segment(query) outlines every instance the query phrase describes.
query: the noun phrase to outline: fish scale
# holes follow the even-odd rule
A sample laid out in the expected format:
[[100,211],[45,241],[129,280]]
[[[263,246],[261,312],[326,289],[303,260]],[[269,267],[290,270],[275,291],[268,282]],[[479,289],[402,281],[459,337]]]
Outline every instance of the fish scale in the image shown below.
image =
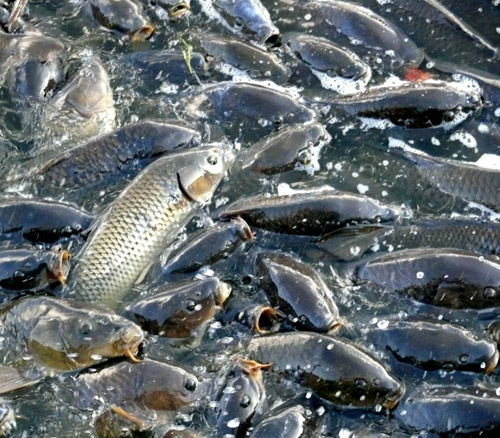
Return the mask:
[[[97,228],[84,248],[72,275],[69,296],[84,301],[98,301],[113,308],[119,305],[120,299],[124,296],[144,270],[176,236],[181,228],[185,225],[200,204],[188,197],[180,186],[177,172],[179,168],[205,156],[207,150],[202,149],[188,152],[175,153],[158,160],[143,171],[121,194],[102,217]],[[211,147],[209,150],[222,156],[222,151]]]

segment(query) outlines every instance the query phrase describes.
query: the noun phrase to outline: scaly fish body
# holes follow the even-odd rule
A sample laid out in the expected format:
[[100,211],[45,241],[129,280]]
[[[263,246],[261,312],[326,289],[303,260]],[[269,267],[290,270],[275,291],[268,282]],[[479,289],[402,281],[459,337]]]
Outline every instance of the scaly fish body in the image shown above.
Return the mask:
[[229,154],[221,149],[213,147],[174,153],[155,162],[138,175],[113,203],[101,219],[99,225],[84,248],[73,273],[70,288],[70,296],[85,301],[97,301],[116,308],[120,301],[144,270],[176,236],[190,218],[200,204],[208,201],[224,174]]

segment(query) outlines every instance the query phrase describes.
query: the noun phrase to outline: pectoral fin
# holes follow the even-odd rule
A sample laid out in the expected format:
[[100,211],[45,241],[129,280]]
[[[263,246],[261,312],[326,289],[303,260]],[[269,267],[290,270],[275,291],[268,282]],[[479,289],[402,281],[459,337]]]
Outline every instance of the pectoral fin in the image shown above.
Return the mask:
[[19,374],[18,370],[15,368],[7,366],[0,366],[0,394],[4,394],[15,390],[30,386],[38,382],[41,379],[31,380],[27,379]]

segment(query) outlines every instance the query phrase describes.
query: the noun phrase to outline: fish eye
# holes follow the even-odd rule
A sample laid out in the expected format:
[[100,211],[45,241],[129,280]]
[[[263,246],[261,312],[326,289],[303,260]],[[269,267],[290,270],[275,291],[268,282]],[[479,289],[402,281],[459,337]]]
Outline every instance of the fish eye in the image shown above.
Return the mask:
[[283,122],[284,121],[282,116],[277,116],[274,121],[274,124],[278,126],[282,124]]
[[235,26],[239,28],[241,28],[243,27],[245,23],[243,19],[240,17],[235,17],[234,22]]
[[196,303],[192,300],[187,300],[186,303],[186,310],[190,312],[191,312],[195,311],[196,307]]
[[304,152],[300,154],[298,158],[299,158],[299,162],[304,165],[307,165],[311,164],[312,160],[312,158],[310,154],[306,152]]
[[242,408],[246,408],[250,406],[251,402],[251,400],[249,396],[245,394],[241,396],[240,401],[239,403]]
[[469,359],[469,356],[466,354],[462,354],[459,358],[459,362],[463,364],[467,363]]
[[372,381],[373,386],[377,387],[378,386],[379,386],[381,382],[380,383],[380,379],[376,378]]
[[85,336],[86,335],[90,334],[90,333],[92,330],[92,325],[88,322],[83,322],[80,324],[79,331],[80,329],[80,334]]
[[484,298],[488,300],[492,300],[495,299],[496,295],[496,291],[495,289],[491,287],[488,287],[483,290],[483,294]]
[[207,162],[211,165],[216,165],[218,162],[218,158],[216,156],[212,155],[207,158]]
[[354,385],[358,388],[365,388],[367,386],[367,382],[363,379],[360,378],[355,380]]
[[187,391],[192,392],[196,389],[197,384],[195,380],[191,378],[187,378],[184,382],[184,387]]

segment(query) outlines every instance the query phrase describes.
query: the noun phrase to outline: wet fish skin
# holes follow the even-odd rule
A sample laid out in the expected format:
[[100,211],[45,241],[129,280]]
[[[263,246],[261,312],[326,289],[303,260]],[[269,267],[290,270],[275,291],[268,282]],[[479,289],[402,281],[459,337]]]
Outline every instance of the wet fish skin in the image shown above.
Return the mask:
[[[49,297],[32,297],[14,301],[3,307],[0,316],[0,324],[4,331],[5,342],[2,348],[3,365],[0,369],[3,378],[0,387],[0,393],[8,392],[34,382],[44,376],[57,374],[62,372],[82,369],[107,359],[134,353],[143,338],[143,332],[138,326],[124,318],[117,315],[105,308],[87,303],[65,301]],[[12,377],[17,374],[17,378]]]
[[279,30],[273,23],[269,13],[260,0],[209,0],[213,7],[221,16],[228,26],[238,33],[255,38],[258,42],[273,46],[279,41]]
[[0,202],[0,241],[6,240],[11,241],[18,235],[31,242],[53,243],[62,238],[78,234],[87,229],[93,220],[93,216],[86,212],[78,209],[71,205],[53,201],[39,200],[20,200],[15,199]]
[[170,121],[161,123],[150,121],[143,121],[130,124],[116,130],[112,133],[105,135],[64,152],[41,166],[36,173],[42,185],[75,189],[84,188],[85,191],[99,189],[104,183],[107,187],[120,175],[124,175],[128,179],[132,179],[148,164],[170,151],[196,144],[200,141],[201,137],[198,131],[186,124]]
[[94,231],[78,258],[78,262],[73,271],[68,290],[69,296],[85,301],[103,302],[112,308],[119,307],[123,298],[140,275],[147,267],[177,235],[199,206],[209,201],[232,159],[232,153],[217,147],[206,147],[171,153],[165,157],[159,159],[145,169],[127,186],[100,219],[100,223]]
[[500,258],[492,256],[483,256],[467,251],[448,248],[418,248],[398,251],[376,257],[356,268],[353,273],[355,283],[369,282],[379,286],[391,292],[402,292],[419,301],[437,306],[457,309],[462,308],[475,308],[479,309],[498,306],[500,302],[499,288],[500,284]]
[[381,50],[383,53],[392,52],[392,56],[402,59],[405,63],[413,63],[418,64],[422,58],[422,53],[408,36],[395,25],[384,18],[358,3],[338,0],[312,0],[308,2],[308,7],[319,12],[325,21],[329,24],[337,31],[347,36],[351,41],[355,41],[365,46]]
[[284,254],[267,252],[258,253],[255,265],[255,274],[258,278],[260,286],[264,291],[272,306],[286,315],[286,319],[292,321],[292,324],[302,329],[321,332],[327,332],[342,324],[339,312],[331,291],[317,272],[306,264]]
[[467,201],[480,204],[495,211],[500,211],[500,171],[495,169],[489,169],[478,166],[473,163],[462,162],[457,160],[434,157],[406,150],[403,154],[405,158],[416,164],[419,174],[443,192]]
[[470,115],[482,108],[482,98],[479,92],[471,89],[467,92],[460,90],[446,82],[412,82],[393,87],[386,86],[369,89],[362,93],[349,96],[339,96],[326,92],[321,95],[312,97],[313,102],[329,104],[353,116],[377,119],[386,119],[397,126],[403,126],[409,129],[439,127],[446,123],[457,124],[462,120],[458,115],[463,114]]
[[[252,361],[244,360],[237,363],[230,372],[216,408],[217,426],[217,432],[219,436],[231,435],[236,436],[243,436],[249,425],[258,407],[265,397],[265,392],[262,383],[262,368],[268,366]],[[234,420],[237,420],[237,424],[233,426]]]
[[143,329],[151,333],[165,337],[174,338],[187,338],[193,336],[196,329],[212,318],[230,294],[231,290],[229,286],[215,277],[199,280],[191,279],[169,284],[164,287],[151,296],[136,300],[129,304],[123,312],[124,316],[140,325]]
[[87,0],[91,6],[92,14],[99,23],[104,26],[122,33],[130,35],[131,41],[140,41],[148,39],[152,35],[154,28],[145,14],[141,6],[132,0]]
[[57,246],[49,250],[33,249],[29,248],[25,249],[9,249],[0,251],[0,287],[5,291],[32,291],[36,292],[57,284],[61,284],[65,281],[69,268],[69,253]]
[[[366,408],[374,408],[377,404],[392,410],[404,394],[404,386],[389,373],[382,364],[347,341],[336,338],[309,332],[291,332],[266,336],[252,339],[245,348],[245,354],[250,358],[263,363],[272,363],[271,370],[286,377],[294,380],[298,378],[300,384],[314,391],[317,395],[338,405]],[[312,357],[315,365],[310,367]]]
[[207,228],[201,230],[189,237],[187,241],[176,251],[171,254],[163,268],[164,273],[173,274],[191,273],[196,271],[205,266],[209,266],[213,265],[219,261],[227,258],[241,247],[247,242],[253,238],[252,232],[244,220],[240,218],[236,218],[228,222],[221,222]]
[[357,260],[373,247],[380,247],[380,251],[386,251],[390,248],[402,249],[424,247],[442,248],[447,247],[472,251],[486,255],[500,255],[500,226],[495,223],[463,218],[450,219],[438,218],[420,218],[412,221],[412,225],[357,225],[336,230],[321,237],[316,245],[323,250],[345,261]]
[[212,34],[214,35],[204,35],[201,41],[201,45],[209,57],[213,57],[215,60],[224,62],[246,72],[253,78],[270,79],[279,84],[285,84],[291,75],[290,69],[274,54],[256,47],[242,40],[227,36]]
[[269,416],[256,425],[249,438],[265,438],[269,437],[280,438],[306,438],[310,436],[314,433],[316,428],[314,427],[307,421],[306,410],[302,405],[297,405],[279,411],[273,415]]
[[[304,125],[292,125],[269,135],[251,146],[243,152],[242,157],[239,161],[241,170],[245,170],[249,169],[253,171],[268,175],[290,171],[297,168],[305,168],[312,164],[312,159],[318,155],[324,144],[326,144],[332,138],[321,124],[315,122]],[[238,167],[237,163],[234,168]]]
[[369,66],[353,52],[346,48],[324,38],[306,34],[289,32],[283,36],[283,40],[297,57],[312,68],[318,71],[326,73],[333,77],[338,76],[348,79],[357,80],[371,78],[371,70]]
[[219,216],[225,217],[239,215],[252,226],[282,233],[319,236],[335,229],[343,227],[350,223],[369,222],[377,223],[395,220],[400,215],[400,209],[389,204],[385,205],[374,199],[361,195],[329,189],[305,192],[298,192],[291,195],[273,196],[268,197],[258,196],[240,199],[229,205]]
[[458,370],[490,373],[498,365],[499,353],[495,343],[485,338],[478,338],[470,332],[459,326],[452,324],[434,321],[390,321],[388,328],[373,328],[367,334],[367,339],[380,348],[388,350],[399,360],[430,371],[441,369],[449,371],[454,369]]
[[500,428],[500,400],[494,391],[476,387],[438,386],[419,386],[401,403],[395,413],[397,419],[410,430],[424,430],[431,433],[464,435],[481,433],[485,434]]

